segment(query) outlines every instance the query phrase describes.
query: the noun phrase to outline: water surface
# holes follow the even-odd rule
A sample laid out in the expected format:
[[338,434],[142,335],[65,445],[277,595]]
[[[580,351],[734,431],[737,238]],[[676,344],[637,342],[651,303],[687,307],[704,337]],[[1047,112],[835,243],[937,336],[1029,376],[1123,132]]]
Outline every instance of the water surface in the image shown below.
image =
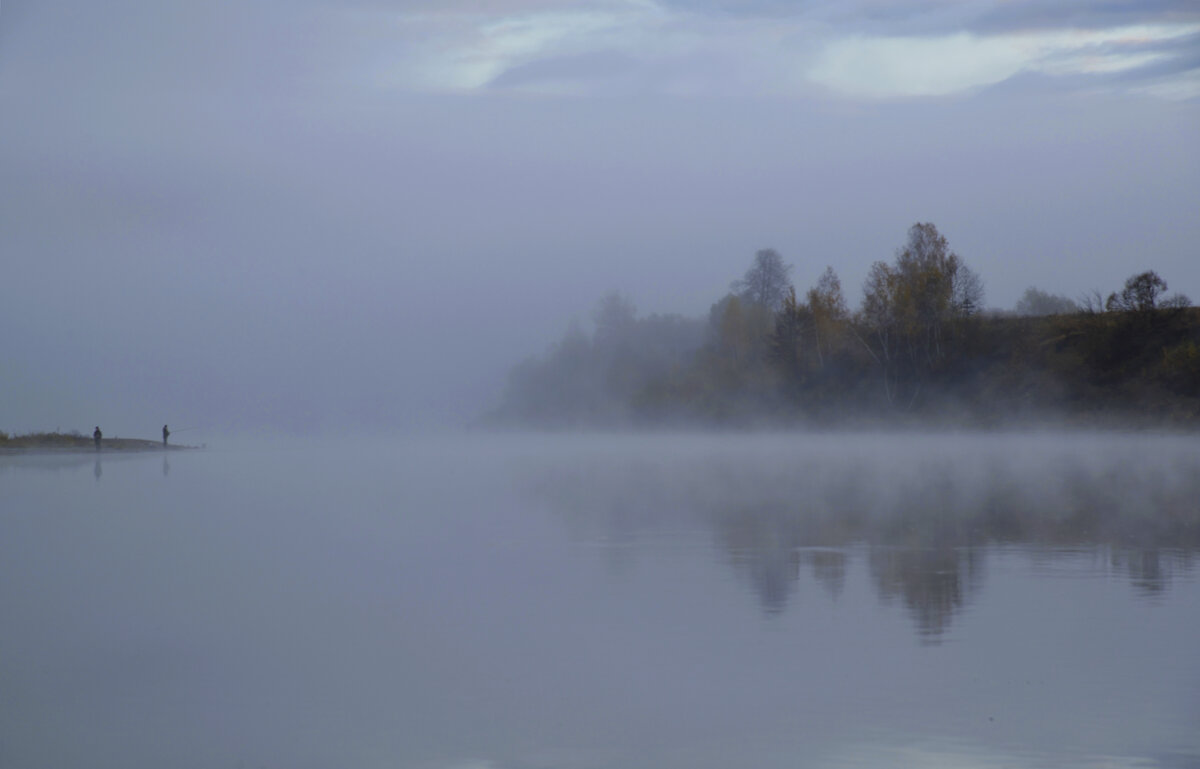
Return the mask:
[[1194,767],[1200,765],[1200,442],[1184,436],[1050,435],[809,435],[489,436],[228,447],[189,454],[0,456],[0,766],[354,767]]

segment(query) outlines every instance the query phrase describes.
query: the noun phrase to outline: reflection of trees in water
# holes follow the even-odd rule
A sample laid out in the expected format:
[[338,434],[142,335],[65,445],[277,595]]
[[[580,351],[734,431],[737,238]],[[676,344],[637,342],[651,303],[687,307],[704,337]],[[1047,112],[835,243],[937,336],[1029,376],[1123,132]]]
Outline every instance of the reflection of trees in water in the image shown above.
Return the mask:
[[857,531],[845,531],[845,518],[802,513],[777,507],[726,511],[714,519],[718,540],[732,567],[747,579],[768,615],[782,613],[801,577],[802,565],[809,564],[814,578],[836,601],[844,588],[847,559],[846,547],[856,541],[869,540],[868,567],[878,594],[886,604],[899,598],[910,611],[924,640],[936,641],[949,626],[953,615],[964,607],[983,579],[983,552],[977,548],[961,546],[961,530],[953,516],[930,525],[929,519],[919,523],[901,517],[885,519],[876,529],[862,520]]
[[847,556],[845,552],[836,550],[816,550],[807,552],[807,557],[812,569],[813,576],[819,584],[825,587],[826,591],[835,599],[839,598],[843,590],[845,581]]
[[840,548],[851,542],[843,518],[798,514],[776,505],[751,509],[733,509],[714,515],[713,524],[719,546],[726,554],[731,565],[748,579],[767,614],[777,614],[785,608],[791,593],[800,578],[802,565],[808,562],[816,580],[836,599],[844,588],[846,555]]
[[1110,554],[1110,563],[1113,569],[1127,574],[1135,590],[1145,596],[1152,597],[1163,593],[1170,580],[1177,574],[1190,572],[1193,565],[1193,552],[1170,549],[1141,549],[1115,550]]
[[741,558],[735,557],[733,561],[735,567],[743,566],[747,571],[753,586],[759,596],[763,610],[770,614],[781,613],[786,606],[792,587],[799,580],[800,562],[800,553],[794,549],[779,549],[743,552]]
[[924,642],[937,642],[948,628],[954,614],[964,608],[969,597],[981,584],[983,571],[983,553],[973,548],[922,549],[875,547],[870,550],[869,568],[881,600],[888,604],[900,597],[916,622],[918,632]]
[[1037,441],[920,442],[886,438],[881,449],[866,440],[831,447],[816,441],[791,454],[626,456],[538,475],[538,492],[578,525],[601,526],[608,538],[624,539],[694,528],[698,519],[710,527],[729,564],[748,582],[767,614],[784,611],[807,565],[814,579],[836,600],[845,585],[849,547],[868,545],[867,567],[881,601],[903,601],[923,639],[935,642],[968,603],[982,581],[984,550],[993,543],[1033,546],[1052,560],[1083,549],[1107,554],[1112,570],[1125,574],[1139,594],[1150,597],[1166,590],[1174,577],[1188,570],[1200,546],[1200,447],[1147,452],[1118,441],[1095,448],[1079,440],[1045,446]]
[[764,611],[771,614],[780,613],[785,607],[792,587],[799,577],[800,562],[797,533],[792,521],[767,509],[722,516],[716,521],[716,530],[721,545],[735,570],[746,575],[760,599]]

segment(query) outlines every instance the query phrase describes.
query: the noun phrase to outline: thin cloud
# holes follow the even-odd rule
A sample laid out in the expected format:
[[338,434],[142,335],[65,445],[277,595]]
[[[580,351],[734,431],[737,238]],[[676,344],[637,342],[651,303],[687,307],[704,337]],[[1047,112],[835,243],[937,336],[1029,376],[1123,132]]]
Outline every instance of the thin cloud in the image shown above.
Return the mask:
[[813,81],[836,91],[870,97],[944,95],[999,83],[1023,72],[1052,76],[1104,75],[1142,70],[1151,65],[1165,65],[1180,53],[1171,43],[1195,38],[1200,26],[1141,25],[1116,29],[1047,31],[1014,35],[978,36],[965,33],[929,38],[901,37],[882,38],[856,37],[835,42],[826,47],[809,74]]
[[547,90],[587,93],[617,85],[631,92],[775,92],[804,86],[803,63],[814,45],[806,39],[807,26],[798,22],[777,23],[753,18],[738,19],[675,11],[653,3],[632,2],[566,10],[556,9],[501,16],[475,14],[412,15],[394,17],[404,44],[395,46],[405,52],[393,58],[382,57],[371,80],[389,86],[420,90],[471,91],[482,89]]
[[944,95],[1003,81],[1022,71],[1027,59],[1017,47],[1003,40],[980,40],[964,33],[937,38],[849,38],[828,45],[808,75],[813,81],[834,91],[867,97]]
[[483,89],[582,94],[608,92],[803,94],[818,86],[840,94],[866,98],[947,95],[994,85],[1024,73],[1075,82],[1077,76],[1098,76],[1088,87],[1103,85],[1112,73],[1154,72],[1155,95],[1190,98],[1191,67],[1171,66],[1191,59],[1196,50],[1200,16],[1175,3],[1129,4],[1101,3],[1046,6],[1035,4],[916,2],[902,4],[865,1],[845,5],[819,3],[788,14],[779,3],[761,2],[746,6],[717,2],[694,4],[629,0],[583,4],[488,4],[442,12],[386,12],[393,45],[382,42],[367,80],[384,86],[423,91],[469,92]]

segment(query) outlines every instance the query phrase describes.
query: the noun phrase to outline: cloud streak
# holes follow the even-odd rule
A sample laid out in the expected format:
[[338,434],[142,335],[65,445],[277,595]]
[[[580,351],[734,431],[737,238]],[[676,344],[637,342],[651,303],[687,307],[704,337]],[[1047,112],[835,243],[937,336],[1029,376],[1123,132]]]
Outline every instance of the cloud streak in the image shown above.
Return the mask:
[[998,83],[1025,72],[1053,77],[1102,75],[1136,71],[1177,58],[1171,47],[1172,42],[1192,39],[1200,30],[1199,24],[1174,26],[1141,26],[1112,29],[1052,31],[982,37],[962,32],[947,36],[928,38],[904,37],[848,38],[827,46],[808,75],[812,80],[836,91],[865,96],[924,96],[949,94]]
[[[483,8],[436,13],[382,12],[395,34],[393,55],[382,53],[372,64],[375,84],[417,90],[463,92],[494,90],[587,94],[603,90],[702,93],[804,94],[817,86],[842,95],[873,98],[953,94],[999,83],[1024,72],[1053,78],[1098,76],[1087,87],[1113,85],[1102,77],[1113,73],[1142,71],[1167,96],[1193,99],[1195,37],[1200,30],[1200,14],[1178,4],[1049,4],[943,3],[816,5],[791,14],[773,3],[754,4],[748,9],[718,4],[687,5],[630,0],[535,7],[494,5]],[[1147,67],[1177,63],[1175,72]]]

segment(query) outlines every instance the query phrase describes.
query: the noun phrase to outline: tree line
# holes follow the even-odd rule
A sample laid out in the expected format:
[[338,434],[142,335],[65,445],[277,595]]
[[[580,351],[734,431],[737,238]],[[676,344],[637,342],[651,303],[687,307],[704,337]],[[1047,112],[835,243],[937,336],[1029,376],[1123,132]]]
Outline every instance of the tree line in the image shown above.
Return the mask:
[[866,424],[876,422],[928,422],[998,425],[1011,418],[1037,420],[1054,414],[1082,424],[1122,421],[1200,424],[1200,315],[1185,295],[1167,295],[1167,283],[1152,270],[1135,275],[1105,298],[1095,290],[1076,301],[1029,287],[1012,312],[984,309],[984,284],[932,223],[916,223],[891,261],[876,261],[868,271],[858,308],[851,311],[837,273],[829,266],[802,296],[791,282],[792,267],[773,249],[758,250],[745,272],[711,308],[706,319],[657,314],[639,318],[632,301],[612,292],[597,303],[591,335],[575,324],[546,355],[524,361],[513,368],[501,405],[486,417],[488,422],[560,425],[673,424],[693,421],[722,424]]

